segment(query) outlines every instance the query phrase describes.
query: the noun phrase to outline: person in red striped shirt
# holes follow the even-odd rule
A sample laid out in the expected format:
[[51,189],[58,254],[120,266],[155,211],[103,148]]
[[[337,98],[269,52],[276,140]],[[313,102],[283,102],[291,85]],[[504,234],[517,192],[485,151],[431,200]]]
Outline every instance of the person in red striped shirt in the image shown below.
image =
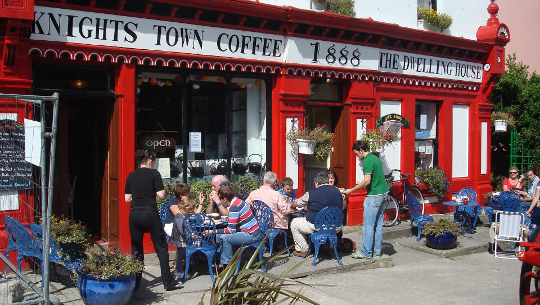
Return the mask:
[[216,242],[219,246],[218,252],[220,252],[220,263],[224,265],[228,264],[234,254],[234,248],[238,246],[254,243],[262,239],[263,235],[253,212],[248,204],[244,201],[234,196],[234,192],[231,186],[226,185],[221,187],[218,192],[220,202],[216,205],[222,205],[229,206],[229,213],[228,226],[223,229],[217,229]]

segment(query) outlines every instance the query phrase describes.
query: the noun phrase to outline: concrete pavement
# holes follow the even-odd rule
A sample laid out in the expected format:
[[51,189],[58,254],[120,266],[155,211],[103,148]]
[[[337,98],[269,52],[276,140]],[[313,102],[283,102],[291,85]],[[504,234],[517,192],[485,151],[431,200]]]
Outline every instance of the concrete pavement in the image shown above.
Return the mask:
[[[517,290],[521,263],[516,260],[495,259],[487,251],[489,234],[487,226],[480,224],[472,239],[463,235],[458,238],[458,246],[454,249],[444,251],[426,248],[424,236],[418,243],[415,235],[405,239],[410,226],[408,221],[402,221],[399,225],[389,228],[384,228],[383,256],[378,259],[364,260],[354,260],[348,255],[340,253],[344,266],[338,265],[336,259],[320,255],[317,266],[310,265],[314,258],[308,257],[306,262],[290,276],[311,285],[331,284],[333,287],[319,286],[304,288],[306,295],[322,304],[329,304],[339,300],[343,304],[377,304],[386,303],[411,304],[426,303],[459,304],[518,304]],[[160,273],[155,255],[148,255],[144,274],[140,289],[134,294],[130,304],[171,304],[181,302],[185,304],[197,304],[206,291],[206,305],[209,299],[208,295],[212,285],[207,269],[206,262],[199,264],[191,279],[184,283],[184,288],[168,292],[164,291],[159,277]],[[83,304],[74,282],[51,282],[51,290],[63,304]],[[269,268],[269,272],[277,274],[297,263],[302,258],[286,257],[276,265]],[[344,236],[352,239],[357,243],[357,247],[361,247],[361,227],[344,227]],[[433,216],[451,218],[452,214]],[[493,298],[494,293],[505,297]],[[174,251],[169,257],[174,258]],[[298,290],[303,287],[292,287]]]

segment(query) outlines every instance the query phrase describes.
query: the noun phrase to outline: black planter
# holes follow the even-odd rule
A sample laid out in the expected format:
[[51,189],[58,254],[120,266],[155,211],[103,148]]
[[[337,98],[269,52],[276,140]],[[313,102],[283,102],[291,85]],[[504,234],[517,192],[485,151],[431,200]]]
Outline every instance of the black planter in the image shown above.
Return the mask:
[[426,242],[427,246],[428,246],[435,249],[450,249],[455,247],[457,243],[457,235],[453,235],[452,233],[448,231],[444,231],[440,236],[436,237],[435,235],[431,234],[426,235]]

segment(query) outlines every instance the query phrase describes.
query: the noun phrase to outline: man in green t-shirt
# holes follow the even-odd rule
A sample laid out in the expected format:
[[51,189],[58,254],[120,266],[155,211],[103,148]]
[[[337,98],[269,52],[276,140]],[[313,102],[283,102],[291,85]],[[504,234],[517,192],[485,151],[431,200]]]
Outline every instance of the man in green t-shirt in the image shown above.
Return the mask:
[[357,140],[351,148],[361,162],[364,175],[364,179],[352,188],[344,191],[343,194],[350,194],[365,187],[367,191],[367,196],[364,202],[364,220],[362,232],[362,248],[360,252],[356,252],[352,254],[352,258],[363,259],[381,256],[382,244],[382,237],[383,217],[385,206],[385,200],[389,191],[384,175],[382,167],[382,163],[379,158],[371,153],[368,142]]

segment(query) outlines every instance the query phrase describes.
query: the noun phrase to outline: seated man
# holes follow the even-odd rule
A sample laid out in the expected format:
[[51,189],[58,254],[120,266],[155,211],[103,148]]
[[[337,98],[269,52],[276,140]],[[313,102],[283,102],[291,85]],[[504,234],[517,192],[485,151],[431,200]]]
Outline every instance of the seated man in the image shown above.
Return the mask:
[[532,168],[529,168],[526,172],[527,177],[529,178],[530,182],[529,181],[528,191],[517,190],[513,191],[522,196],[521,199],[522,203],[521,204],[522,208],[526,209],[530,208],[537,189],[539,187],[538,183],[540,180],[540,178],[537,176]]
[[313,233],[316,230],[314,224],[317,213],[324,208],[328,206],[335,206],[342,209],[343,205],[343,199],[341,193],[338,188],[329,185],[329,178],[326,172],[320,172],[315,176],[314,181],[315,187],[298,199],[292,203],[297,207],[302,207],[307,205],[307,210],[306,217],[296,217],[291,223],[290,227],[295,244],[295,249],[292,255],[299,256],[304,256],[309,250],[308,235]]
[[252,210],[246,202],[234,196],[234,192],[231,186],[222,186],[217,193],[222,204],[230,207],[228,226],[223,229],[217,229],[216,242],[219,247],[218,252],[221,253],[220,258],[220,263],[225,266],[229,263],[235,252],[235,247],[251,244],[262,239],[263,236],[258,223]]
[[290,206],[285,199],[286,198],[273,188],[277,180],[277,174],[269,171],[263,176],[263,185],[258,189],[251,192],[246,200],[246,201],[251,207],[254,200],[260,200],[270,207],[274,216],[274,227],[277,229],[287,230],[289,219],[288,215],[290,212]]
[[[217,175],[212,178],[211,183],[212,187],[212,191],[209,195],[209,204],[206,210],[206,214],[217,212],[224,216],[229,216],[229,206],[223,206],[219,199],[218,192],[221,187],[225,186],[230,184],[229,180],[223,175]],[[234,189],[234,197],[240,198],[239,194]]]

